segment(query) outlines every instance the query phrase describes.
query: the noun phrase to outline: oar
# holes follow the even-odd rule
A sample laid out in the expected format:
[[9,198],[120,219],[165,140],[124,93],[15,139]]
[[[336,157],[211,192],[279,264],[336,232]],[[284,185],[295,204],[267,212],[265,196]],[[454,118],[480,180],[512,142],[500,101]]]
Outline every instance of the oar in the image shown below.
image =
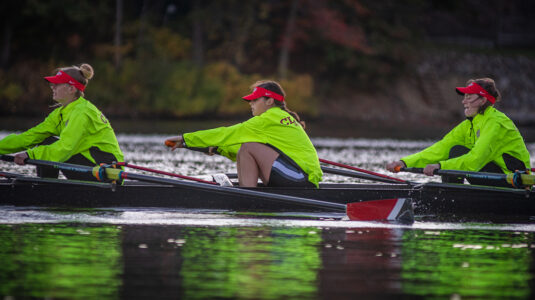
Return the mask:
[[[25,163],[38,166],[46,166],[55,168],[61,170],[66,170],[89,174],[91,174],[100,180],[108,179],[109,180],[130,179],[153,183],[164,184],[204,191],[210,191],[221,194],[247,196],[245,197],[258,198],[272,201],[283,202],[339,211],[345,211],[350,220],[363,220],[363,216],[369,218],[365,220],[385,220],[405,222],[413,222],[413,216],[412,205],[404,204],[411,201],[406,199],[401,199],[394,201],[388,198],[384,204],[382,200],[377,200],[376,205],[371,204],[363,205],[367,201],[343,204],[305,198],[286,195],[269,193],[246,189],[213,185],[195,182],[181,181],[177,180],[127,172],[114,168],[106,166],[98,166],[94,167],[40,160],[26,159]],[[13,162],[13,156],[2,155],[0,159]],[[401,207],[406,209],[397,211],[395,207]],[[380,216],[382,219],[375,219]]]
[[208,181],[198,178],[183,175],[154,169],[149,168],[136,165],[125,162],[119,162],[115,165],[119,166],[123,166],[135,169],[141,170],[158,174],[170,176],[188,180],[200,182],[208,184],[217,185],[217,183],[212,181]]
[[[342,170],[333,168],[325,167],[321,167],[322,171],[326,173],[339,175],[356,178],[389,183],[403,183],[410,184],[410,182],[406,181],[396,178],[366,170],[333,162],[321,159],[320,158],[320,162],[321,162],[341,167],[347,168],[361,173]],[[209,148],[204,148],[188,147],[185,149],[206,153],[208,154]],[[166,139],[165,144],[168,147],[172,147],[177,143]]]
[[401,182],[394,180],[390,179],[362,173],[340,169],[333,168],[322,166],[321,169],[324,173],[332,174],[350,177],[368,180],[389,183],[393,183],[398,184]]
[[[434,175],[445,175],[463,177],[468,179],[472,179],[487,180],[493,182],[505,182],[509,184],[513,187],[518,188],[527,187],[535,185],[535,175],[524,174],[519,172],[512,173],[506,174],[492,173],[482,172],[477,172],[454,170],[449,170],[438,169],[434,170]],[[423,173],[423,168],[405,168],[397,167],[395,171],[402,171],[416,173]]]
[[0,171],[0,177],[11,178],[15,178],[24,177],[26,176],[22,174],[12,173],[8,172]]
[[[323,166],[322,165],[321,170],[325,173],[344,176],[362,179],[381,182],[399,184],[399,182],[388,179],[382,178],[378,178],[372,175],[365,174],[353,171],[346,170],[333,168]],[[237,174],[235,173],[226,173],[225,175],[229,178],[234,179],[238,178]]]
[[359,168],[335,162],[323,159],[319,159],[320,162],[340,167],[360,172],[375,176],[377,179],[375,180],[379,180],[379,178],[388,179],[392,181],[394,181],[398,183],[404,183],[408,184],[409,182],[406,181],[401,179],[389,176],[371,171],[364,169]]

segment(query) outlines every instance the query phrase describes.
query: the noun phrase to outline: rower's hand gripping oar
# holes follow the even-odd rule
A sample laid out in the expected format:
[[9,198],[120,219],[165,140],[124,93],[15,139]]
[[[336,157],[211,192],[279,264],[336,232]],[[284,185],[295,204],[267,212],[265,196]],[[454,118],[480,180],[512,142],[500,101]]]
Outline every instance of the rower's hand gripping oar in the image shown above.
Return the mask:
[[[237,195],[244,196],[248,198],[259,198],[272,201],[284,202],[320,208],[346,212],[350,220],[381,220],[398,221],[406,223],[413,222],[413,215],[412,206],[410,199],[380,200],[375,203],[366,204],[373,201],[367,201],[344,204],[279,194],[262,192],[254,190],[220,186],[194,182],[183,181],[167,178],[156,177],[142,174],[131,173],[104,165],[94,167],[40,160],[26,159],[25,163],[38,166],[46,166],[58,169],[91,174],[100,180],[111,180],[130,179],[154,183],[171,185],[175,186],[203,191],[209,191],[222,194]],[[7,155],[1,155],[1,160],[13,162],[15,157]]]
[[[463,177],[469,179],[473,179],[486,180],[496,182],[505,182],[509,184],[515,188],[521,188],[530,187],[535,185],[535,175],[526,174],[518,171],[513,173],[505,174],[495,173],[481,172],[477,172],[454,170],[435,169],[433,173],[436,175],[443,175]],[[423,173],[423,168],[403,168],[398,166],[395,169],[396,172],[402,171],[414,173]]]

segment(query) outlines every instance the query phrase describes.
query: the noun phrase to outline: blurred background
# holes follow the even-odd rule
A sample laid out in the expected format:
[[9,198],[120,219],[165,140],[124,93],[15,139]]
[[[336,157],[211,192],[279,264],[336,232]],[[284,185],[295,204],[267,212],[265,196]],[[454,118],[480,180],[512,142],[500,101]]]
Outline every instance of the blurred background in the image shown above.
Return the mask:
[[301,114],[308,123],[312,135],[357,137],[361,135],[400,136],[399,132],[421,132],[434,129],[445,132],[463,119],[461,99],[454,91],[454,86],[463,86],[468,79],[486,77],[495,79],[504,99],[496,106],[511,117],[525,132],[530,140],[535,140],[529,128],[535,126],[535,1],[523,0],[406,0],[402,1],[350,0],[202,0],[180,1],[163,0],[53,1],[19,0],[1,2],[0,10],[0,128],[7,130],[28,126],[26,120],[42,120],[51,110],[51,91],[42,77],[54,74],[54,68],[87,62],[95,68],[95,74],[86,91],[86,97],[104,112],[118,131],[176,132],[163,126],[178,121],[198,121],[209,126],[213,120],[243,120],[250,116],[250,108],[239,98],[249,92],[249,86],[257,80],[272,79],[280,81],[286,91],[289,108]]

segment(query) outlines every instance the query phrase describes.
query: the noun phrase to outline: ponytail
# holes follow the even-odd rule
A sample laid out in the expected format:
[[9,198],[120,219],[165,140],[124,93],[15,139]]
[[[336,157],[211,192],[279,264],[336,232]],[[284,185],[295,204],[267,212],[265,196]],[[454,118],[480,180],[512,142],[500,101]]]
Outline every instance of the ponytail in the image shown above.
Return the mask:
[[302,121],[297,113],[291,110],[286,107],[286,103],[285,101],[281,102],[279,101],[275,101],[275,104],[283,110],[285,111],[294,117],[294,119],[304,128],[302,129],[306,129],[306,125],[305,121]]

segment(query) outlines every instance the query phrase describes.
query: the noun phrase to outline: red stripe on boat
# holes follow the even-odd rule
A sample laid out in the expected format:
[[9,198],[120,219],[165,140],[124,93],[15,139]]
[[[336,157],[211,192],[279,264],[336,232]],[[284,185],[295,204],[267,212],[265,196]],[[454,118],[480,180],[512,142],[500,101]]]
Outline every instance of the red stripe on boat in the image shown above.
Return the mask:
[[404,202],[404,199],[393,198],[395,199],[387,199],[366,201],[351,203],[347,204],[347,214],[350,220],[370,221],[379,220],[395,220]]

